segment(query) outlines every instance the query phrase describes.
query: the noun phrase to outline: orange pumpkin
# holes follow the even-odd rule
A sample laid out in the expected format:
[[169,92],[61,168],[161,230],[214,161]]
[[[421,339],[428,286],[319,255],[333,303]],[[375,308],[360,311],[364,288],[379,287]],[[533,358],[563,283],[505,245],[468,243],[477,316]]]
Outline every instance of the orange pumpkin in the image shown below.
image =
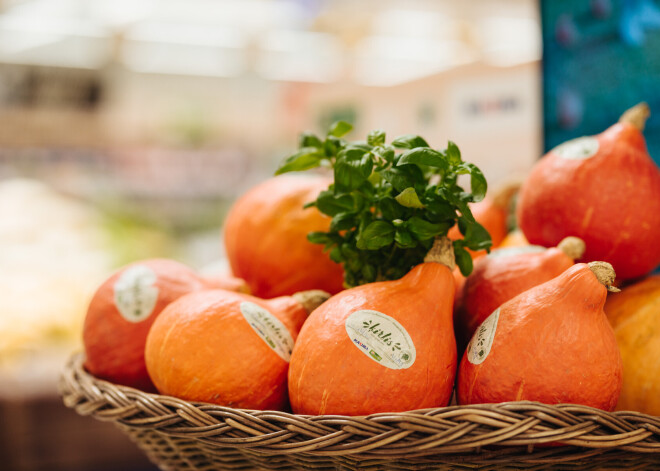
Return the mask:
[[479,327],[472,338],[462,358],[458,376],[458,399],[460,404],[493,403],[524,400],[538,401],[549,404],[568,403],[582,404],[610,411],[615,407],[621,389],[622,364],[614,333],[603,311],[607,293],[606,285],[610,285],[615,276],[611,266],[603,262],[593,262],[588,265],[576,264],[554,279],[530,289],[501,305]]
[[206,275],[202,276],[204,283],[211,289],[221,289],[243,293],[250,294],[250,289],[245,280],[231,275],[223,274],[217,274],[213,275]]
[[89,372],[102,379],[148,391],[155,390],[147,373],[144,357],[144,351],[147,334],[155,319],[167,305],[185,294],[208,288],[201,277],[188,267],[175,261],[163,259],[151,259],[137,262],[120,269],[107,279],[96,291],[90,303],[83,326],[83,342],[86,355],[85,367]]
[[660,171],[648,154],[642,131],[649,113],[647,105],[641,104],[626,112],[618,123],[596,136],[579,138],[565,143],[552,150],[535,165],[520,192],[517,209],[518,224],[531,244],[554,246],[566,236],[577,236],[584,240],[587,248],[582,261],[603,260],[612,264],[618,276],[624,281],[645,275],[660,263],[660,176]]
[[617,406],[617,410],[632,410],[655,416],[660,416],[660,335],[660,274],[647,278],[633,285],[626,287],[621,293],[609,298],[605,305],[605,311],[612,325],[621,353],[623,364],[623,387]]
[[287,406],[287,377],[288,363],[294,342],[310,310],[328,297],[327,293],[315,292],[297,295],[264,300],[249,295],[223,290],[210,290],[187,295],[170,304],[155,321],[147,338],[145,356],[149,374],[159,392],[187,400],[208,402],[235,408],[284,410]]
[[457,298],[454,322],[458,344],[463,348],[472,336],[477,327],[500,305],[517,295],[533,287],[550,280],[561,274],[573,265],[575,260],[581,258],[585,248],[581,239],[570,237],[565,239],[555,248],[546,249],[539,246],[529,246],[496,249],[489,254],[476,261],[474,270],[467,278]]
[[511,247],[518,247],[523,246],[530,245],[523,233],[520,229],[515,229],[507,234],[503,241],[499,246],[500,248]]
[[446,238],[435,247],[442,255],[433,253],[427,256],[427,262],[418,265],[401,279],[361,285],[339,293],[314,311],[301,330],[292,355],[289,372],[289,392],[293,412],[301,414],[330,414],[363,415],[372,413],[401,411],[447,405],[451,397],[456,367],[456,351],[451,314],[454,291],[452,272],[445,263],[453,266],[453,254],[450,241]]
[[307,233],[314,231],[329,231],[330,219],[313,207],[304,209],[304,205],[316,199],[319,193],[327,188],[330,180],[317,176],[282,175],[268,180],[253,188],[235,202],[225,221],[224,234],[227,255],[234,275],[245,280],[254,295],[263,298],[270,298],[312,289],[319,289],[335,294],[343,288],[343,271],[339,265],[331,261],[321,245],[313,244],[307,240]]

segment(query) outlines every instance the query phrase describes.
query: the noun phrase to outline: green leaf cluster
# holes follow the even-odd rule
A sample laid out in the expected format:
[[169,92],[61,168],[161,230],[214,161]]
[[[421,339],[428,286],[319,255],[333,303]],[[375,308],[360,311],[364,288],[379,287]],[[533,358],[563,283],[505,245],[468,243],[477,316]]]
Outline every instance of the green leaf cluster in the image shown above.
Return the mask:
[[[489,250],[492,244],[490,234],[474,219],[468,203],[482,201],[488,189],[486,179],[478,167],[463,160],[459,148],[451,141],[444,150],[433,149],[420,135],[403,135],[387,144],[385,131],[372,130],[365,141],[349,142],[343,137],[353,129],[349,123],[340,121],[333,124],[324,138],[308,133],[302,133],[298,150],[283,161],[275,174],[327,166],[334,171],[334,182],[309,205],[332,218],[329,232],[312,232],[307,236],[311,242],[324,245],[332,260],[343,265],[347,287],[376,281],[398,279],[423,260],[435,238],[445,235],[456,223],[464,238],[453,242],[456,261],[462,273],[467,276],[472,270],[472,260],[468,250]],[[470,191],[466,191],[458,183],[459,175],[469,175]]]

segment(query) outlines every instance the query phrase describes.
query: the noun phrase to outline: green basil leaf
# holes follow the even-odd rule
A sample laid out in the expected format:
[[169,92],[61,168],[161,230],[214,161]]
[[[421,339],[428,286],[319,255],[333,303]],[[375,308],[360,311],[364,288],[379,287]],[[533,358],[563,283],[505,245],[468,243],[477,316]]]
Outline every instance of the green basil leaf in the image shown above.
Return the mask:
[[382,177],[391,184],[397,192],[401,192],[409,187],[413,187],[420,182],[424,182],[424,174],[420,168],[415,165],[405,165],[400,167],[393,167],[388,170],[381,172]]
[[402,228],[398,228],[395,233],[395,241],[398,246],[405,249],[409,248],[413,248],[417,245],[417,241],[415,240],[410,232]]
[[405,211],[401,205],[392,197],[384,197],[378,201],[377,206],[381,213],[384,219],[391,221],[399,220],[404,217]]
[[420,200],[414,188],[409,186],[396,196],[395,199],[399,204],[405,207],[412,208],[417,208],[421,209],[425,207]]
[[323,141],[318,137],[314,134],[310,132],[303,132],[299,138],[299,148],[312,147],[319,149],[323,149]]
[[483,174],[480,169],[473,165],[469,163],[471,169],[470,176],[471,192],[473,196],[473,201],[478,202],[483,200],[486,194],[487,190],[487,182]]
[[345,145],[342,140],[334,136],[328,136],[325,140],[323,144],[325,155],[328,157],[335,157],[344,146]]
[[411,149],[419,147],[429,147],[428,143],[420,136],[409,134],[395,138],[391,145],[397,148],[407,149]]
[[458,165],[462,163],[462,160],[460,151],[456,144],[449,140],[446,152],[447,159],[451,165]]
[[322,213],[333,217],[340,213],[350,211],[354,209],[354,202],[353,197],[349,194],[340,194],[336,195],[332,190],[324,190],[319,195],[316,201],[316,206]]
[[394,239],[395,229],[389,222],[383,221],[374,221],[367,225],[364,229],[358,236],[357,241],[357,248],[363,250],[377,250],[391,244]]
[[417,147],[402,154],[396,166],[401,166],[407,164],[423,165],[438,168],[445,170],[448,169],[448,165],[445,155],[439,151],[429,148]]
[[325,244],[329,242],[333,242],[332,239],[327,233],[323,232],[311,232],[307,234],[307,238],[309,242],[316,244]]
[[371,173],[373,168],[373,162],[370,154],[366,153],[359,160],[339,159],[336,161],[334,169],[334,178],[336,188],[340,190],[351,191],[361,186],[367,179]]
[[406,225],[409,231],[419,240],[425,240],[430,239],[438,235],[445,234],[451,226],[446,223],[433,223],[416,216],[414,216],[408,220]]
[[482,225],[477,222],[470,222],[465,225],[464,237],[465,245],[472,250],[488,250],[492,245],[492,240],[490,235],[486,229]]
[[286,158],[274,174],[277,175],[293,171],[302,171],[317,167],[320,165],[321,161],[324,157],[319,151],[319,150],[313,147],[304,147],[294,154]]
[[343,260],[339,247],[336,247],[331,250],[329,257],[333,262],[337,263],[341,263]]
[[351,124],[344,121],[337,121],[332,124],[328,132],[328,135],[337,137],[341,137],[345,135],[350,132],[354,128]]
[[457,265],[460,271],[463,276],[469,276],[473,269],[473,262],[472,257],[468,251],[462,246],[461,241],[454,241],[453,243],[455,259]]
[[361,267],[361,273],[363,277],[363,279],[367,282],[372,282],[376,280],[376,278],[377,272],[375,266],[370,264],[366,264]]
[[368,134],[367,139],[367,143],[373,146],[380,146],[384,144],[386,136],[385,131],[380,129],[376,129],[378,130],[373,130]]
[[356,227],[357,225],[356,215],[353,213],[339,213],[334,216],[331,221],[330,228],[331,231],[341,231],[350,229]]

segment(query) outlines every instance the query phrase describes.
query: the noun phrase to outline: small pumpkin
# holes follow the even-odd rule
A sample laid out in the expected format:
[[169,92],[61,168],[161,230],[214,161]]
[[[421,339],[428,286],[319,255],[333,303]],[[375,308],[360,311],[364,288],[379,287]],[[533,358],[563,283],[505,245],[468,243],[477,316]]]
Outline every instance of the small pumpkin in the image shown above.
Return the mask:
[[146,365],[150,376],[159,392],[186,400],[208,402],[230,407],[253,409],[286,410],[288,401],[287,390],[287,373],[291,350],[299,332],[309,313],[330,295],[319,290],[265,300],[248,295],[224,290],[208,290],[184,296],[167,306],[153,324],[148,336],[145,349]]
[[660,275],[655,275],[628,286],[619,294],[608,298],[604,309],[613,328],[621,353],[623,365],[623,385],[620,398],[616,408],[620,410],[632,410],[655,416],[660,416],[660,335]]
[[83,343],[86,355],[85,367],[91,373],[100,378],[116,383],[147,391],[155,391],[146,369],[144,351],[147,334],[154,321],[166,306],[180,297],[191,292],[207,289],[207,285],[201,277],[190,268],[173,260],[161,259],[150,259],[133,263],[117,271],[101,284],[93,296],[87,311],[83,328]]
[[640,104],[623,114],[619,122],[598,135],[571,140],[553,149],[535,165],[520,191],[517,207],[517,221],[530,243],[548,247],[553,246],[567,236],[577,236],[584,240],[587,248],[582,261],[602,260],[611,263],[622,280],[634,279],[650,272],[660,263],[660,202],[660,170],[649,156],[642,131],[649,112],[647,104]]
[[330,218],[322,214],[314,207],[304,208],[305,204],[315,200],[320,192],[327,189],[330,182],[327,178],[311,175],[283,175],[265,181],[251,189],[234,203],[224,223],[224,238],[228,260],[234,275],[245,280],[254,296],[266,299],[312,289],[319,289],[335,294],[343,288],[343,269],[331,260],[321,245],[313,244],[307,240],[307,233],[315,231],[329,231]]
[[614,333],[603,311],[608,288],[616,277],[612,266],[604,262],[576,263],[556,278],[528,290],[501,305],[478,328],[464,353],[459,370],[457,391],[459,404],[495,403],[524,400],[536,401],[549,404],[568,403],[580,404],[611,411],[617,403],[622,383],[622,364]]
[[394,412],[448,405],[452,393],[456,367],[456,349],[452,326],[453,278],[449,265],[453,268],[453,251],[450,239],[444,238],[435,244],[424,263],[418,265],[399,280],[369,283],[346,290],[334,296],[311,314],[301,331],[293,351],[289,372],[289,393],[293,412],[300,414],[327,414],[364,415],[379,412]]
[[465,281],[457,299],[454,321],[459,345],[464,346],[471,337],[478,326],[500,305],[517,295],[531,288],[554,278],[572,266],[584,253],[585,245],[581,238],[567,237],[555,248],[548,249],[538,246],[529,246],[496,249],[489,254],[477,260],[473,271]]

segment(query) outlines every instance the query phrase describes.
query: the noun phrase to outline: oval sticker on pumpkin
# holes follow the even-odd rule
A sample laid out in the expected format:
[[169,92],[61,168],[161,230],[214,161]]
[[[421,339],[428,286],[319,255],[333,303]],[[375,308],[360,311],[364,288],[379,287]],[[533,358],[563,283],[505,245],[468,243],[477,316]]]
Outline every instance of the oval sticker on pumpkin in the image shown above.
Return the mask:
[[477,365],[482,363],[486,358],[490,352],[493,343],[499,317],[500,308],[497,308],[477,329],[469,343],[467,349],[467,358],[470,363]]
[[412,339],[403,326],[390,316],[374,310],[359,310],[349,315],[345,322],[345,329],[354,346],[372,360],[390,369],[407,369],[413,365],[416,357],[416,351]]
[[513,247],[508,247],[494,250],[486,256],[489,258],[495,258],[506,257],[514,255],[529,253],[539,253],[543,252],[547,249],[541,246],[535,245],[531,245],[527,246]]
[[290,333],[282,322],[266,309],[254,303],[245,301],[240,304],[240,310],[246,320],[250,326],[265,343],[279,356],[288,363],[290,360],[294,342]]
[[577,160],[587,159],[595,155],[599,149],[599,143],[596,137],[586,136],[567,141],[552,150],[561,157],[566,159]]
[[159,289],[155,284],[157,277],[156,273],[150,268],[144,265],[136,265],[126,269],[120,276],[113,286],[114,292],[114,302],[122,317],[130,322],[136,323],[147,319],[152,313],[155,307],[159,293]]

